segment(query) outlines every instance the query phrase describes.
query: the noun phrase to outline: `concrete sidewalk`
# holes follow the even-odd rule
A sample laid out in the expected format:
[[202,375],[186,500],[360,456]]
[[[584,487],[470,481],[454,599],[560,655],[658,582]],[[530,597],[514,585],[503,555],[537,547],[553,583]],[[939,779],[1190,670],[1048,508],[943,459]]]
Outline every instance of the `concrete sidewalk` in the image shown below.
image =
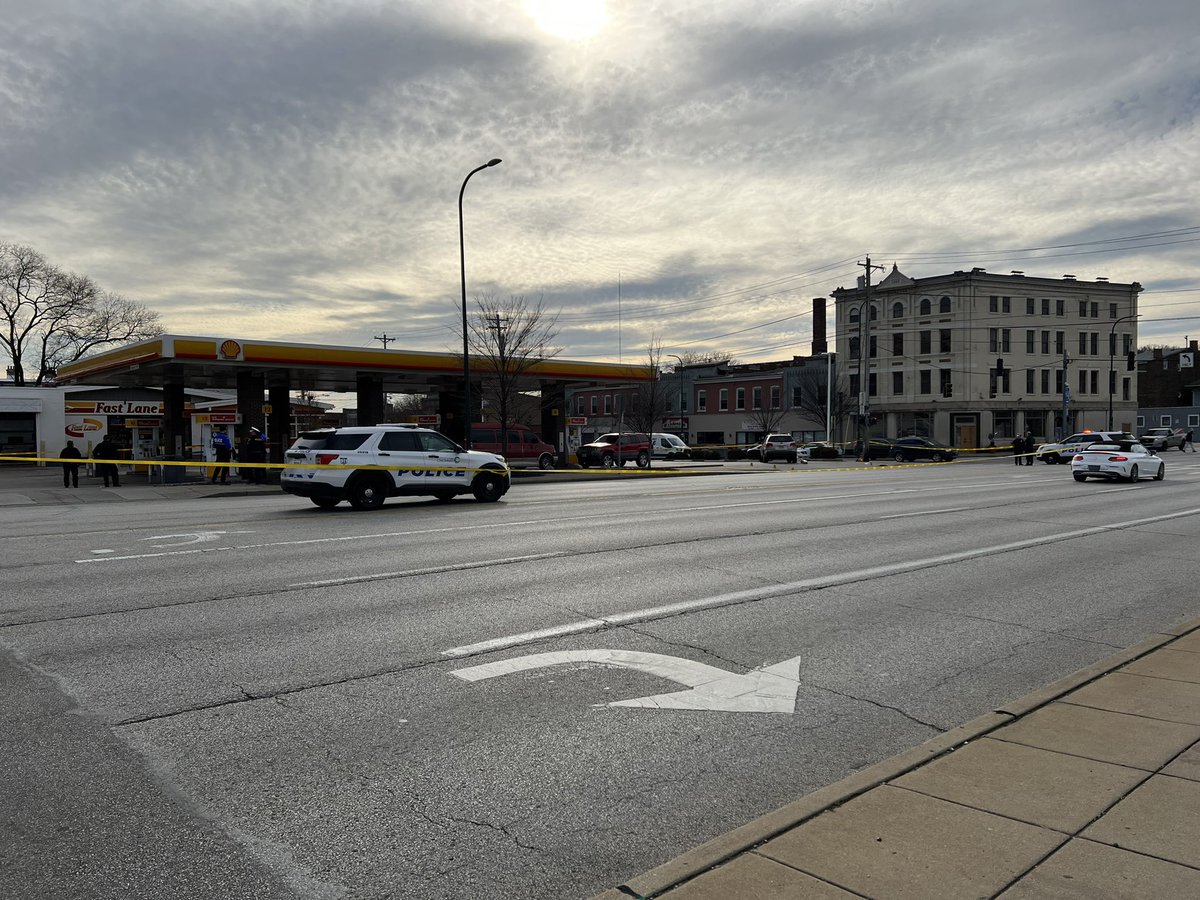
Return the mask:
[[85,470],[79,471],[79,488],[63,487],[62,470],[57,466],[32,466],[0,466],[0,507],[39,505],[70,505],[87,503],[166,499],[193,499],[209,497],[245,496],[257,494],[280,495],[278,484],[247,484],[231,476],[229,485],[213,484],[198,478],[174,484],[151,483],[145,473],[121,474],[121,486],[105,488],[100,477],[87,475]]
[[663,898],[667,900],[782,900],[786,898],[863,898],[924,900],[1001,897],[1010,900],[1033,898],[1200,898],[1200,624],[1198,620],[1153,638],[913,749],[794,802],[600,895],[596,900]]

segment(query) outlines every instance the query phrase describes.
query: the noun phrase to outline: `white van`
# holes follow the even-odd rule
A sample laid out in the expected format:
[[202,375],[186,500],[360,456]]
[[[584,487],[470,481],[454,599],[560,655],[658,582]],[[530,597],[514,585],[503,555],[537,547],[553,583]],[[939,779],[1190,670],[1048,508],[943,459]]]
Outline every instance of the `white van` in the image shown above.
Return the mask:
[[679,437],[673,434],[661,433],[653,433],[652,438],[652,456],[656,459],[685,459],[690,458],[691,450]]

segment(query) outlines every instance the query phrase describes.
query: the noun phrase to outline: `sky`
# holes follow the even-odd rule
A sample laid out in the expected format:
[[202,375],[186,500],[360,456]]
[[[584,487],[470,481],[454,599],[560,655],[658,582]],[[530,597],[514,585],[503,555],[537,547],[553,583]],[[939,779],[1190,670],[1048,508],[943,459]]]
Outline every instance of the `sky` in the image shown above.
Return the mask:
[[540,300],[556,320],[563,358],[643,362],[652,341],[666,354],[723,353],[747,363],[810,353],[811,299],[854,284],[864,258],[919,278],[980,266],[993,272],[1142,283],[1139,344],[1177,346],[1200,333],[1200,5],[1192,0],[520,0],[5,0],[0,41],[0,241],[33,246],[55,263],[158,311],[168,333],[370,346],[439,351],[462,347],[458,196],[468,172],[496,157],[504,161],[471,176],[463,201],[467,294]]

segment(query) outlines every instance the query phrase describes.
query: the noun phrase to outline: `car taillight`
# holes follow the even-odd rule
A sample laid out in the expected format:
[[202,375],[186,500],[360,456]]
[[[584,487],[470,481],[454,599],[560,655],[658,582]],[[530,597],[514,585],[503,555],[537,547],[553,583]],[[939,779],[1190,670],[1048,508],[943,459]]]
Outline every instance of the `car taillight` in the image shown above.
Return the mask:
[[341,455],[337,453],[317,453],[316,458],[319,465],[326,465],[331,463]]
[[1084,460],[1084,456],[1082,454],[1078,454],[1073,457],[1073,461],[1082,461]]
[[1128,461],[1128,457],[1124,456],[1110,456],[1108,461],[1117,462],[1121,462]]

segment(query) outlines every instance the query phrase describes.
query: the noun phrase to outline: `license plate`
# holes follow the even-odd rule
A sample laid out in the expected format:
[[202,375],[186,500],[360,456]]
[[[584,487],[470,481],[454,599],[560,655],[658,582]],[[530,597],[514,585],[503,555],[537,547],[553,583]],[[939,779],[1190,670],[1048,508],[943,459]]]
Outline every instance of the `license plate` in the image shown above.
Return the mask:
[[1096,472],[1100,471],[1101,466],[1097,465],[1089,465],[1087,469],[1091,472]]

